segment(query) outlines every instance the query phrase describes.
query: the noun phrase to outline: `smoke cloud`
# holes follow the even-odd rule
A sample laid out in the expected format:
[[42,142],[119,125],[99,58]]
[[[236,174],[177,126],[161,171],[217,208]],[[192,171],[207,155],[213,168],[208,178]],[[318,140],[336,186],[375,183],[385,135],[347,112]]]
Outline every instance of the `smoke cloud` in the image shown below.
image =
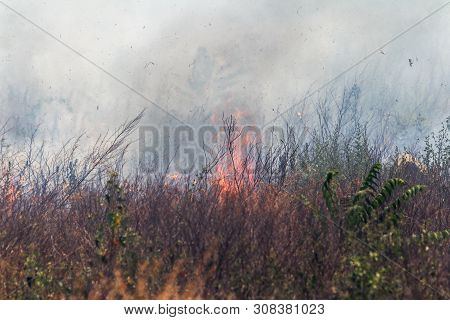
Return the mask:
[[[245,111],[253,121],[264,123],[302,99],[305,95],[342,72],[366,55],[443,4],[443,0],[355,1],[304,0],[268,1],[232,0],[146,1],[95,0],[65,1],[59,0],[37,1],[11,0],[6,3],[155,102],[163,109],[186,121],[208,122],[216,115]],[[40,126],[49,142],[56,142],[84,130],[93,135],[116,126],[146,107],[145,123],[177,122],[4,7],[0,5],[0,108],[2,120],[11,119],[17,137],[24,136],[31,127]],[[357,81],[363,90],[363,106],[368,112],[376,110],[395,115],[399,126],[413,126],[418,116],[423,118],[428,129],[435,128],[450,110],[449,97],[450,7],[447,7],[386,47],[332,84],[336,88]],[[205,110],[199,118],[198,109]]]

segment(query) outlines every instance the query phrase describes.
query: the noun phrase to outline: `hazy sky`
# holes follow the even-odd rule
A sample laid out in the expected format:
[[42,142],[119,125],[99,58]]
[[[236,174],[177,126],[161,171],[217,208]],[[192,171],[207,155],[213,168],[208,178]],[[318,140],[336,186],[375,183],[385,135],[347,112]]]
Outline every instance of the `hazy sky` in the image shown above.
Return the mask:
[[[299,100],[308,92],[318,87],[443,4],[446,0],[369,0],[323,1],[313,0],[253,1],[247,0],[191,1],[57,0],[1,0],[28,18],[178,117],[188,120],[195,108],[201,106],[212,113],[229,112],[245,109],[257,119],[269,119]],[[39,125],[53,136],[66,137],[81,129],[100,130],[113,127],[147,106],[146,121],[161,121],[163,114],[148,103],[0,4],[0,101],[1,121],[11,116],[24,126]],[[450,110],[448,85],[450,73],[450,5],[387,47],[342,78],[345,83],[360,79],[375,97],[382,92],[392,101],[422,109],[433,121],[442,119],[446,111]],[[426,106],[430,93],[439,97],[439,104]]]

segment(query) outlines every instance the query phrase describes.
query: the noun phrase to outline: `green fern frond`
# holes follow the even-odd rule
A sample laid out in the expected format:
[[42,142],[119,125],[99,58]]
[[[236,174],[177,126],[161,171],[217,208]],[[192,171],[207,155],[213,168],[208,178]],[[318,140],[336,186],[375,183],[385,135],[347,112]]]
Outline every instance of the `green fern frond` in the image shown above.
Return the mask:
[[334,178],[338,175],[338,171],[329,171],[327,174],[326,179],[322,187],[322,191],[323,195],[327,208],[331,214],[335,212],[335,204],[334,206],[335,200],[335,193],[333,189],[332,182]]
[[417,194],[425,189],[425,185],[416,185],[406,190],[398,199],[394,201],[390,207],[394,211],[399,209],[402,205],[417,195]]
[[373,209],[376,209],[381,206],[388,201],[395,191],[397,189],[400,187],[405,185],[407,183],[402,179],[398,178],[394,178],[389,180],[388,180],[383,187],[370,204]]
[[375,191],[378,186],[378,182],[380,175],[380,174],[382,167],[381,163],[375,163],[369,172],[362,185],[359,191],[369,189],[373,191]]
[[412,240],[417,242],[426,243],[435,243],[439,242],[444,241],[450,238],[450,229],[445,229],[447,230],[438,231],[434,231],[422,230],[420,234],[419,235],[415,234],[412,235]]
[[426,231],[424,235],[426,239],[427,240],[431,242],[437,242],[445,240],[449,238],[450,238],[450,229],[446,229],[448,230],[436,231]]

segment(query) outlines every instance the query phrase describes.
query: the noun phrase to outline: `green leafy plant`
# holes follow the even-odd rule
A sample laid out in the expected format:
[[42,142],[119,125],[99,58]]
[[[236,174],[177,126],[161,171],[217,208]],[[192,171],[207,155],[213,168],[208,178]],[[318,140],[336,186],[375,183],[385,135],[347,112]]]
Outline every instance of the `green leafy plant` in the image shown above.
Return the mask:
[[103,262],[107,262],[114,259],[120,247],[124,248],[138,235],[130,228],[126,226],[127,218],[125,207],[124,191],[120,184],[117,172],[111,172],[105,188],[106,223],[107,227],[106,229],[102,225],[97,231],[96,238],[95,240],[98,254]]
[[329,171],[327,174],[325,182],[323,184],[322,189],[322,193],[325,200],[326,206],[328,210],[331,214],[333,217],[336,213],[336,196],[335,191],[333,186],[333,182],[334,178],[338,175],[338,171]]
[[397,224],[401,214],[401,207],[426,188],[422,185],[416,185],[409,188],[402,194],[392,201],[391,200],[394,195],[400,188],[405,186],[406,182],[402,179],[398,178],[394,178],[387,180],[381,188],[379,187],[380,183],[380,177],[382,166],[378,163],[372,167],[359,190],[354,196],[352,205],[347,213],[347,224],[350,229],[354,231],[360,231],[363,226],[369,223],[369,221],[374,218],[374,223],[383,224],[387,218],[392,224]]
[[[331,170],[327,175],[322,190],[327,209],[331,214],[336,215],[339,210],[345,213],[346,238],[345,245],[349,253],[344,256],[342,268],[344,276],[339,278],[339,283],[338,287],[345,288],[342,296],[365,299],[382,298],[398,293],[401,289],[405,276],[403,272],[396,272],[386,266],[386,259],[400,267],[405,256],[404,248],[411,244],[411,239],[403,234],[400,228],[403,216],[403,209],[409,201],[425,190],[425,186],[418,184],[405,189],[407,182],[399,178],[392,178],[382,183],[381,178],[382,164],[376,163],[372,167],[356,193],[354,194],[349,208],[337,208],[338,202],[332,184],[333,179],[338,173]],[[431,244],[445,240],[448,236],[448,231],[436,232],[431,232],[424,231],[418,236],[413,235],[416,244],[428,248]]]

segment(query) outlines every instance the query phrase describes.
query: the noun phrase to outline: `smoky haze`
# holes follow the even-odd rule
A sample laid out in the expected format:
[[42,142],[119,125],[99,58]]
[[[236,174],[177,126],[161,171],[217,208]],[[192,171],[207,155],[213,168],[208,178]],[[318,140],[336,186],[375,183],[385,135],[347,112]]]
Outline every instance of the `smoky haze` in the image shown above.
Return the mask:
[[[345,70],[363,57],[443,4],[443,1],[402,0],[398,1],[251,1],[247,0],[231,1],[142,1],[96,0],[64,1],[60,0],[36,1],[10,0],[6,3],[125,82],[169,112],[186,121],[206,122],[221,114],[245,111],[254,122],[266,122],[302,99],[305,95]],[[91,135],[113,128],[147,107],[144,123],[176,122],[143,99],[79,57],[1,5],[0,10],[0,107],[2,121],[8,119],[14,123],[15,134],[19,137],[27,134],[29,128],[39,126],[49,143],[59,141],[85,130]],[[398,126],[413,126],[417,117],[423,118],[427,130],[435,127],[449,114],[450,42],[450,5],[433,16],[330,85],[337,90],[356,81],[362,89],[362,105],[369,112],[394,114]]]

